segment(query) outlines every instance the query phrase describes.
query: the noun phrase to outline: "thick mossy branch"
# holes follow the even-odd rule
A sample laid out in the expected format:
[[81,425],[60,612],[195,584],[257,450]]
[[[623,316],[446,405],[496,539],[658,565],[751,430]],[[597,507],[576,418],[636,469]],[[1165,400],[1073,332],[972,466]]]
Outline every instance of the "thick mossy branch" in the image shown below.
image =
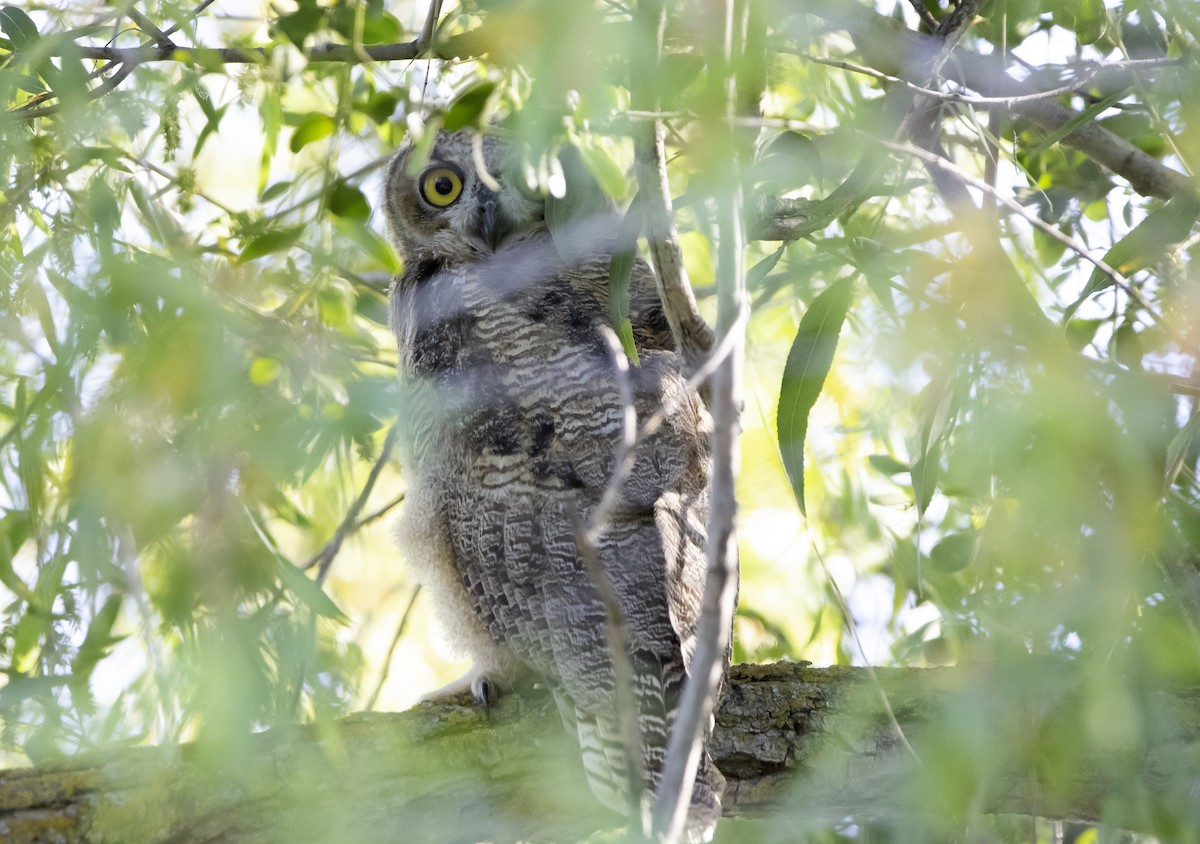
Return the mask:
[[[489,715],[465,699],[448,699],[396,714],[363,714],[332,723],[254,735],[231,742],[126,750],[29,769],[0,772],[0,839],[15,844],[38,842],[252,842],[580,840],[597,829],[620,826],[621,819],[598,806],[588,793],[576,752],[547,693],[508,696]],[[939,788],[934,772],[947,770],[942,755],[952,748],[972,769],[958,773],[982,811],[1097,819],[1115,787],[1140,780],[1159,797],[1200,777],[1200,689],[1145,691],[1144,705],[1160,715],[1135,739],[1098,732],[1085,742],[1047,742],[1047,735],[1080,730],[1088,698],[1073,671],[1037,663],[1014,669],[880,669],[877,686],[864,669],[782,664],[734,667],[729,691],[717,717],[712,754],[728,779],[727,813],[752,818],[790,816],[810,822],[861,814],[876,818],[911,812]],[[927,766],[913,758],[882,713],[881,694],[885,694],[906,736]],[[993,686],[1018,677],[1029,698],[1020,707]],[[966,723],[978,725],[980,746],[972,749]],[[1082,757],[1058,758],[1080,746],[1088,748]]]

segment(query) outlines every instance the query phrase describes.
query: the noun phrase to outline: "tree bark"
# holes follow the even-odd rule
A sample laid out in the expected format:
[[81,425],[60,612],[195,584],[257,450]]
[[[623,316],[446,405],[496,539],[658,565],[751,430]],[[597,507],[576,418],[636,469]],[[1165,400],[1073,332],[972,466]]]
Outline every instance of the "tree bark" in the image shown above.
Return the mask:
[[[16,844],[36,842],[332,842],[575,841],[623,821],[597,805],[587,790],[577,755],[548,693],[530,690],[509,696],[487,713],[463,697],[423,704],[401,714],[365,713],[330,723],[274,730],[229,743],[202,742],[174,747],[128,749],[0,773],[0,840]],[[728,693],[718,713],[712,754],[728,780],[726,813],[750,818],[792,816],[812,821],[942,810],[914,801],[945,766],[941,745],[958,736],[953,727],[968,712],[986,725],[986,739],[978,748],[956,746],[965,757],[991,753],[986,774],[975,787],[980,810],[1086,820],[1098,818],[1115,786],[1135,778],[1168,790],[1200,779],[1200,689],[1146,690],[1141,703],[1158,714],[1135,745],[1097,740],[1078,758],[1044,737],[1076,726],[1087,694],[1065,666],[1032,662],[1007,677],[1020,677],[1029,705],[1013,706],[1013,695],[998,700],[986,690],[1002,671],[994,666],[924,669],[876,669],[874,680],[866,669],[786,663],[734,666]],[[884,716],[884,694],[897,721]],[[912,749],[895,733],[899,725]]]

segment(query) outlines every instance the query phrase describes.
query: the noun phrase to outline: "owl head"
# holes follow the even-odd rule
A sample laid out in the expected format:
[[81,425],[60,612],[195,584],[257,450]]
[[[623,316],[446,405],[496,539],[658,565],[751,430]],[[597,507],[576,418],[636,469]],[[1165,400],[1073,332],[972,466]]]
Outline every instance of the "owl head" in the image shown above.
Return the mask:
[[[472,130],[439,133],[424,167],[413,162],[414,146],[407,142],[392,160],[386,178],[384,196],[387,221],[393,238],[406,261],[443,263],[486,259],[507,242],[546,230],[543,200],[520,192],[508,177],[511,161],[509,146],[503,139],[488,134],[479,139]],[[481,142],[483,167],[499,185],[499,191],[488,186],[480,174],[474,145]]]

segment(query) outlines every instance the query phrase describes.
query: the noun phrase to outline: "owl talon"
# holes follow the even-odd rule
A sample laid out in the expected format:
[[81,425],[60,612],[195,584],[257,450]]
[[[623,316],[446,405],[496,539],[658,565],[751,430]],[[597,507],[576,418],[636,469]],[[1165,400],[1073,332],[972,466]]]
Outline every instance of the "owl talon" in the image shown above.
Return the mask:
[[486,668],[476,667],[454,681],[421,697],[422,701],[432,701],[461,695],[469,691],[475,701],[485,709],[490,711],[500,697],[500,687],[494,670]]
[[500,697],[500,690],[496,682],[486,675],[481,674],[472,679],[471,686],[471,691],[477,702],[488,712],[494,707]]

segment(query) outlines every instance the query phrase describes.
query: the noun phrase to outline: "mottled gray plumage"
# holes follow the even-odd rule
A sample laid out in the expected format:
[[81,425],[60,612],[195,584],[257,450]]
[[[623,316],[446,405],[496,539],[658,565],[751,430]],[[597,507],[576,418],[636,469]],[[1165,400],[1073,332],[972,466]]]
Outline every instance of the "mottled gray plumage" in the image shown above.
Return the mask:
[[[623,416],[614,361],[600,334],[609,321],[607,269],[616,225],[612,213],[576,223],[568,250],[556,247],[544,220],[544,201],[510,186],[507,143],[489,135],[473,153],[475,139],[466,131],[439,135],[428,162],[413,165],[411,148],[401,149],[388,171],[385,195],[388,223],[406,266],[391,291],[392,324],[398,343],[403,400],[404,468],[410,491],[398,533],[403,552],[431,593],[444,627],[477,661],[471,684],[478,697],[515,670],[530,669],[547,680],[579,737],[587,776],[598,797],[615,808],[627,809],[628,775],[616,710],[614,669],[606,638],[605,610],[578,549],[574,517],[587,523],[613,473]],[[696,395],[687,393],[674,343],[648,268],[639,258],[632,273],[631,316],[641,364],[629,373],[639,420],[668,406],[664,425],[637,447],[634,466],[596,544],[596,553],[616,593],[630,641],[638,725],[650,792],[657,781],[669,731],[694,645],[704,577],[710,469],[708,413]],[[702,759],[689,816],[689,833],[695,841],[712,835],[724,782],[706,753]],[[474,165],[479,154],[501,188],[491,192]]]

